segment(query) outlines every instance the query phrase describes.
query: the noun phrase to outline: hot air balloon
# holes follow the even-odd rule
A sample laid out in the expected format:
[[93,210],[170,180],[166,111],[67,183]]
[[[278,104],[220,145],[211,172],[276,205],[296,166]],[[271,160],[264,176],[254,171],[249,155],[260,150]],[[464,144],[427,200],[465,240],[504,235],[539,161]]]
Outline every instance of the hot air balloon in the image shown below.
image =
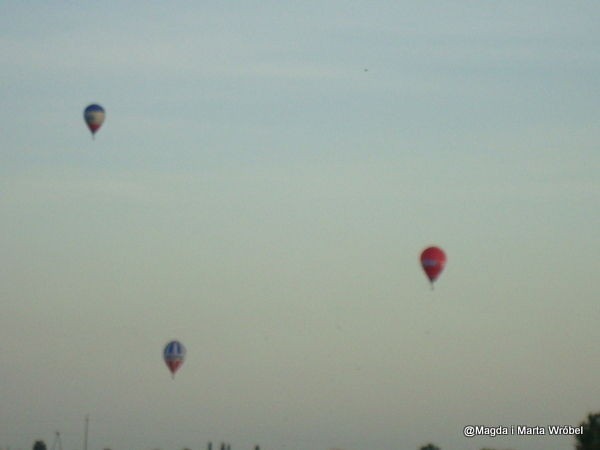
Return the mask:
[[102,125],[104,121],[105,117],[105,111],[100,105],[96,104],[91,104],[85,108],[84,113],[84,119],[86,123],[92,134],[93,139],[95,134]]
[[174,340],[166,344],[163,353],[164,360],[172,375],[172,378],[174,378],[175,374],[183,363],[186,355],[186,350],[182,343],[178,341]]
[[439,276],[443,270],[446,262],[446,256],[444,252],[440,247],[432,246],[425,249],[421,254],[421,264],[423,269],[430,281],[432,290],[433,288],[433,284]]

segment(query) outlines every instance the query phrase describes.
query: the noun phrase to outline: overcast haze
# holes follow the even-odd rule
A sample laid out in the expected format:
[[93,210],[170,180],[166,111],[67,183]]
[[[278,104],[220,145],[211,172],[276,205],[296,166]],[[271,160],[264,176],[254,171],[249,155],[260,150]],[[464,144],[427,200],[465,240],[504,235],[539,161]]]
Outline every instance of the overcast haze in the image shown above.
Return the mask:
[[[600,87],[600,5],[595,2],[531,1],[331,2],[0,2],[0,221],[2,228],[0,344],[0,449],[29,450],[37,438],[51,447],[56,429],[61,432],[63,450],[82,449],[85,414],[89,414],[89,450],[203,450],[208,442],[230,442],[233,449],[293,450],[346,449],[414,450],[431,441],[444,450],[482,449],[554,450],[575,448],[573,436],[463,438],[464,425],[575,425],[600,408],[600,311],[597,278],[600,267]],[[449,261],[433,292],[418,263],[419,253],[432,243],[445,249]],[[162,347],[173,338],[187,345],[187,359],[173,381],[162,359]],[[106,109],[106,120],[93,141],[83,121],[83,108],[96,101]]]

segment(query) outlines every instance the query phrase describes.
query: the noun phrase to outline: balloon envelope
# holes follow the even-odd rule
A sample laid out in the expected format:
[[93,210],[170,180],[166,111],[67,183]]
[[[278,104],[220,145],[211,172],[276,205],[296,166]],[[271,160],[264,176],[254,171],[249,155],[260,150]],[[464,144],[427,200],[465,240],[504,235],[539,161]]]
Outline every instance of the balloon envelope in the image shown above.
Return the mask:
[[105,111],[100,105],[96,104],[91,104],[85,108],[84,113],[84,119],[93,136],[102,125],[104,121],[105,117]]
[[163,352],[163,356],[165,363],[174,377],[175,373],[179,370],[184,361],[186,353],[186,350],[184,346],[181,342],[175,340],[166,344]]
[[446,261],[446,256],[443,250],[438,247],[433,246],[425,249],[421,254],[421,264],[424,271],[432,284],[439,276],[445,267]]

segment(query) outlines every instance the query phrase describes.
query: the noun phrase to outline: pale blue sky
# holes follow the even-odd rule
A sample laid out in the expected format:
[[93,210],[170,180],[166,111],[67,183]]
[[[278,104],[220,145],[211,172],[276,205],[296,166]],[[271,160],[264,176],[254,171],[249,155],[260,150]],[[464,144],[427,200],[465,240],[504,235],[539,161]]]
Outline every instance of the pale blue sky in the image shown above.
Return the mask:
[[[1,280],[0,449],[27,450],[40,437],[51,446],[54,430],[61,430],[64,450],[82,448],[84,415],[90,414],[89,450],[204,449],[207,441],[229,441],[236,450],[260,444],[264,450],[413,449],[432,441],[445,450],[475,450],[483,447],[543,450],[573,448],[573,438],[463,438],[463,425],[575,425],[600,407],[599,296],[595,279],[600,269],[599,87],[600,7],[593,2],[523,1],[332,2],[0,2],[0,164]],[[420,250],[433,243],[445,248],[449,262],[433,293],[417,262]],[[189,357],[173,382],[161,359],[162,345],[175,337],[187,346]],[[94,101],[106,107],[107,119],[93,142],[82,120],[83,108]]]

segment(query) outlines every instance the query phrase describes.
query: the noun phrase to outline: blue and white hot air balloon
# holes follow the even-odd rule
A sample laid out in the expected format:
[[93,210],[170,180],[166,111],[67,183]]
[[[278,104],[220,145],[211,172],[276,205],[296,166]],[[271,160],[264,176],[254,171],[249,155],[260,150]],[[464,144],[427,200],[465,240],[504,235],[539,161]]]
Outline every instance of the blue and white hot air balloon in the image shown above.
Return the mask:
[[95,134],[102,125],[104,121],[105,117],[105,110],[100,105],[96,104],[91,104],[85,108],[84,113],[84,119],[88,127],[92,134],[93,139]]
[[163,353],[164,360],[171,373],[173,378],[183,363],[186,355],[186,350],[183,344],[176,340],[174,340],[166,344]]

